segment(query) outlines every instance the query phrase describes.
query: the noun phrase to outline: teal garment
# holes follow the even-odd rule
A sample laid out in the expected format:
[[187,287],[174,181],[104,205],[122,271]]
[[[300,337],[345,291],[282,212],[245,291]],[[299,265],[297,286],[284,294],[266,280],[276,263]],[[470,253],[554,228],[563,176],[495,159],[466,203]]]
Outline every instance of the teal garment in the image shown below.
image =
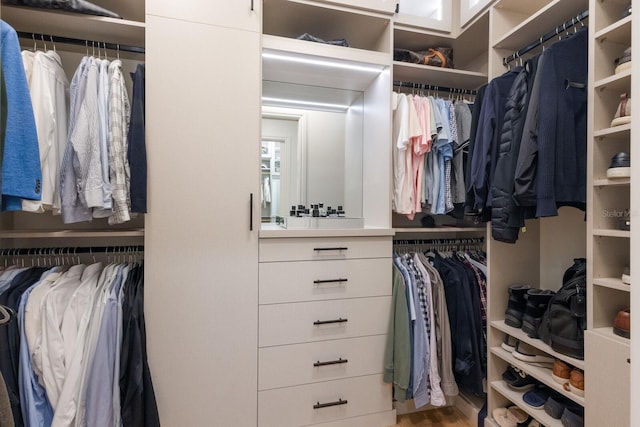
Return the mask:
[[411,351],[409,317],[409,313],[405,291],[405,284],[402,275],[394,265],[393,273],[392,308],[389,321],[389,325],[384,360],[384,372],[383,381],[394,385],[394,395],[396,399],[401,402],[405,401],[412,373],[411,370]]

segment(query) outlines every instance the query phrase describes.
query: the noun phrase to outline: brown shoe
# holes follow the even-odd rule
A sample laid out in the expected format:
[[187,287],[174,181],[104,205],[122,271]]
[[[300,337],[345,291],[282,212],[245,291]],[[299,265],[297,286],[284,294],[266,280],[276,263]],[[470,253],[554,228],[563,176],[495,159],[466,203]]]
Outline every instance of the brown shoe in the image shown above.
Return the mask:
[[584,397],[584,374],[582,370],[575,368],[570,372],[570,378],[568,384],[564,384],[563,386],[566,391],[570,391],[579,396]]
[[630,338],[631,321],[630,318],[630,309],[625,309],[627,310],[622,310],[617,313],[614,323],[613,332],[617,335],[621,336],[625,338]]
[[570,377],[571,367],[563,361],[556,359],[554,362],[552,375],[554,380],[560,384],[565,384],[569,382]]

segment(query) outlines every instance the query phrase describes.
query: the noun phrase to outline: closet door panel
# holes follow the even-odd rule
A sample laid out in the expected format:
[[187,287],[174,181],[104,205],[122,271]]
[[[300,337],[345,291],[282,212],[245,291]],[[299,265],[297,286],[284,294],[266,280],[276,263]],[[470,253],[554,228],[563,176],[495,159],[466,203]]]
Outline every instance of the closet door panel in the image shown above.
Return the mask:
[[282,262],[272,263],[260,263],[259,271],[260,279],[260,304],[264,304],[361,297],[391,295],[390,285],[392,264],[391,258],[386,259],[364,259],[325,261]]
[[[259,349],[259,390],[270,389],[351,377],[382,373],[386,339],[386,335],[373,336],[350,339],[263,348]],[[340,362],[330,364],[327,362]]]
[[[303,426],[379,412],[392,409],[391,387],[383,383],[381,374],[326,382],[315,384],[284,388],[259,392],[259,422],[258,427],[288,427]],[[314,405],[338,402],[347,400],[347,404],[343,404],[314,409]]]
[[388,328],[391,297],[366,298],[286,304],[263,305],[259,307],[260,330],[259,347],[327,340],[371,335],[386,334]]
[[250,193],[258,194],[258,153],[260,106],[260,36],[256,33],[149,16],[146,23],[147,145],[149,161],[149,207],[145,227],[145,309],[147,317],[148,353],[163,426],[256,425],[258,264],[257,230],[250,231]]
[[[146,0],[146,13],[153,15],[189,21],[257,32],[261,31],[260,11],[262,6],[262,0],[195,0],[191,1],[161,0]],[[242,50],[237,40],[231,39],[212,41],[216,43],[226,43]],[[201,39],[199,43],[201,54],[205,54],[212,46]],[[224,57],[226,62],[228,58]]]

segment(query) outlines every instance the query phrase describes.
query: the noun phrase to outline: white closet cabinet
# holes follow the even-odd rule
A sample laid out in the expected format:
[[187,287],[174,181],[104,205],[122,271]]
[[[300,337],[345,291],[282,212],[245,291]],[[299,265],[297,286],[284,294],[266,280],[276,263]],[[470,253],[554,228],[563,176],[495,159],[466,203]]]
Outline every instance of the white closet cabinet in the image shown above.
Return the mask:
[[[225,0],[191,1],[161,0],[146,0],[146,13],[148,14],[202,23],[252,31],[260,31],[261,24],[260,15],[262,0],[235,0],[231,1]],[[216,42],[220,44],[224,40],[219,40],[200,46],[204,49],[210,50],[214,47]],[[240,48],[241,44],[231,39],[227,39],[226,42]]]
[[[215,2],[215,8],[206,1],[176,2],[150,1],[146,21],[147,147],[149,159],[149,210],[145,241],[145,306],[149,359],[162,425],[166,427],[199,426],[230,426],[255,427],[257,423],[257,359],[258,247],[259,207],[254,203],[254,231],[250,231],[250,194],[258,191],[260,92],[260,33],[193,22],[183,19],[210,16],[233,25],[240,14],[235,2]],[[247,13],[246,24],[237,27],[250,27],[253,16]],[[160,17],[150,13],[166,12],[173,17]]]

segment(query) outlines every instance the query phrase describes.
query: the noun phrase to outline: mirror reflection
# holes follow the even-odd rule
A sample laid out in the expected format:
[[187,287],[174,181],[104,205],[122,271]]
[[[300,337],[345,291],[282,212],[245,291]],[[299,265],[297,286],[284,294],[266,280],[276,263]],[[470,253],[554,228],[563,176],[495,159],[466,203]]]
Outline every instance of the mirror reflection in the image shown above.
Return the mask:
[[358,218],[362,216],[362,106],[363,100],[361,92],[270,82],[263,82],[262,134],[260,167],[261,209],[263,223],[276,222],[276,218],[291,216],[292,206],[296,211],[300,205],[310,209],[314,204],[323,205],[325,215],[329,216],[329,209],[336,210],[341,207],[348,217]]

